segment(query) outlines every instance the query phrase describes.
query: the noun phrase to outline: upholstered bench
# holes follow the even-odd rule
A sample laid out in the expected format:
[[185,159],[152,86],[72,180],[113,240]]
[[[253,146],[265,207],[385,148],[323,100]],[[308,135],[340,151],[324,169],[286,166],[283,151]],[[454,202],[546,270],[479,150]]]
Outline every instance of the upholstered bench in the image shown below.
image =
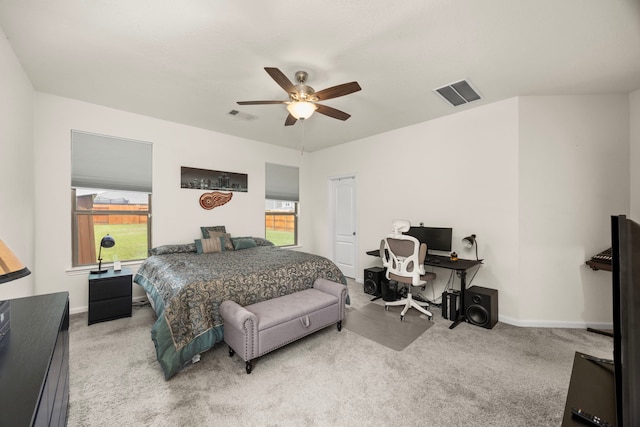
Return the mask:
[[256,358],[321,329],[335,323],[340,332],[345,313],[345,304],[347,296],[347,287],[342,284],[319,278],[314,283],[312,288],[279,297],[243,307],[230,300],[225,301],[219,306],[220,314],[224,320],[224,341],[229,345],[229,355],[239,354],[246,363],[246,372],[250,375],[252,368],[252,361]]

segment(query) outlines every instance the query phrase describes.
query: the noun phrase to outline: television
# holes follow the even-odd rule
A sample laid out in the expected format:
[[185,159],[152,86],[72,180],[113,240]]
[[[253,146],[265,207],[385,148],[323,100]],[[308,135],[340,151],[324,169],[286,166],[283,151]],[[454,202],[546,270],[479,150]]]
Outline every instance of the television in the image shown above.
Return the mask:
[[435,251],[441,251],[450,252],[452,249],[452,228],[436,227],[426,227],[420,226],[416,227],[412,226],[405,232],[403,234],[415,237],[420,243],[425,243],[427,247],[428,252]]
[[611,216],[612,254],[613,321],[613,340],[614,378],[617,426],[631,427],[640,426],[640,224],[628,219],[623,215]]

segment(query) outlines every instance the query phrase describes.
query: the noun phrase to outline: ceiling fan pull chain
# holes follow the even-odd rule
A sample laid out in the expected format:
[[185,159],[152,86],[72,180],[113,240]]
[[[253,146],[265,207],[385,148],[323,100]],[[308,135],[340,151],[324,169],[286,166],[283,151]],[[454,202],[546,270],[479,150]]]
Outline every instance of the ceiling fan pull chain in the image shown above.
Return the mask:
[[305,120],[302,120],[302,135],[301,152],[301,156],[303,155],[304,151],[304,146],[305,128]]

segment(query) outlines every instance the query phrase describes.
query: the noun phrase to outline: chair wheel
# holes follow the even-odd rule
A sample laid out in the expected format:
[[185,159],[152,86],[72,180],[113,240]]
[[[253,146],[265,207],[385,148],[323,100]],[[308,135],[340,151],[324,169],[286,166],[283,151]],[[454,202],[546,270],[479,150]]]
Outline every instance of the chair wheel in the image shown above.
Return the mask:
[[388,311],[389,310],[389,306],[385,305],[385,310]]
[[430,322],[433,318],[433,316],[428,316],[428,320],[430,320]]
[[402,314],[400,317],[401,322],[402,321],[404,321],[404,317]]

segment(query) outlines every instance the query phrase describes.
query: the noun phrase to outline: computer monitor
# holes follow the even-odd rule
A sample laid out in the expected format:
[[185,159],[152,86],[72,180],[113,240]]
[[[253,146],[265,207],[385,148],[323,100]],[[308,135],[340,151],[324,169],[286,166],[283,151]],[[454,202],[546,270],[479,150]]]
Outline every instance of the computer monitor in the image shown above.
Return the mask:
[[440,227],[424,227],[420,226],[416,227],[411,226],[408,231],[402,234],[413,236],[421,243],[425,243],[427,246],[428,252],[439,251],[450,252],[452,249],[452,228]]

